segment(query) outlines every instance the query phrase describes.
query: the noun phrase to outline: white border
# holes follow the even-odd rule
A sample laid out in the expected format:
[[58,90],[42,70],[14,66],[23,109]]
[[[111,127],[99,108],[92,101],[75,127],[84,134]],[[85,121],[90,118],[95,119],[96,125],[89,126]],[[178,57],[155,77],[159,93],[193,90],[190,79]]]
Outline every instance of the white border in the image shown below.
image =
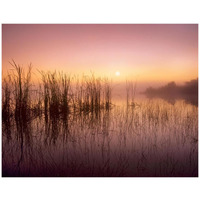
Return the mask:
[[[152,0],[129,1],[107,0],[96,1],[92,0],[55,1],[47,0],[43,1],[39,0],[32,1],[18,0],[6,0],[0,2],[0,19],[1,23],[163,23],[199,23],[200,15],[200,6],[197,0],[192,0],[188,1],[184,0],[170,0],[166,1]],[[199,189],[200,183],[199,178],[97,178],[10,178],[0,178],[0,199],[7,199],[83,199],[155,199],[200,199],[200,194]]]

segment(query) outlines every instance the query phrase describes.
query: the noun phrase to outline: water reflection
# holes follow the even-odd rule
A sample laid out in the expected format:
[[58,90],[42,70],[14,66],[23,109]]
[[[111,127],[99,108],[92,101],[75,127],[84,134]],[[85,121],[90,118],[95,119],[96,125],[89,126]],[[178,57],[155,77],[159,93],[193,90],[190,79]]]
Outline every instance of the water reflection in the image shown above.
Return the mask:
[[147,95],[145,96],[149,99],[155,99],[159,98],[164,100],[173,105],[177,102],[175,101],[183,100],[188,104],[190,104],[198,107],[198,95],[194,95],[186,96],[188,95],[176,96],[171,96],[167,95],[157,96]]
[[54,117],[42,115],[36,118],[29,120],[17,120],[3,121],[3,143],[2,162],[3,176],[77,176],[81,177],[118,176],[198,176],[198,112],[197,107],[187,104],[182,101],[173,102],[173,105],[160,100],[147,100],[139,103],[138,107],[116,105],[110,110],[102,110],[91,112],[84,112],[70,113]]
[[177,85],[174,81],[169,83],[166,85],[158,88],[154,88],[150,87],[146,89],[143,93],[144,94],[149,98],[161,98],[165,100],[174,105],[175,101],[180,100],[180,99],[185,100],[185,102],[193,105],[198,106],[198,78],[193,80],[187,82],[186,81],[184,85]]

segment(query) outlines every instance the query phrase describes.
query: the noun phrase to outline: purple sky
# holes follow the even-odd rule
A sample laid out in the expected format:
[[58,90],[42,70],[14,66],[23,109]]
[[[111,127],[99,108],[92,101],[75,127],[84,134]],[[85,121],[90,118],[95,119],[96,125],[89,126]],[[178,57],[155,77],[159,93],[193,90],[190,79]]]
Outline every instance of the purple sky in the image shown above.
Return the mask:
[[[144,25],[108,25],[24,25],[2,25],[2,51],[3,55],[2,60],[3,72],[7,69],[11,68],[9,62],[12,58],[19,64],[26,66],[31,62],[35,69],[50,70],[62,70],[74,74],[90,73],[90,69],[98,75],[111,77],[115,81],[123,81],[126,79],[131,79],[135,80],[137,76],[138,82],[177,81],[186,81],[198,77],[198,25],[175,25]],[[120,72],[120,76],[114,75],[118,71]]]

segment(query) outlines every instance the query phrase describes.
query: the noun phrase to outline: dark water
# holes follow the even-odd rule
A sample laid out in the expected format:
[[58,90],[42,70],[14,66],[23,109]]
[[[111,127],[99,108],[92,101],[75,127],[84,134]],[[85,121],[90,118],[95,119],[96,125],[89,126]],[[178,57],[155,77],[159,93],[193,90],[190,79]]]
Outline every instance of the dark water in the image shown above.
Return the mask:
[[158,99],[144,100],[139,99],[135,107],[131,106],[115,105],[111,110],[107,111],[103,110],[97,113],[75,113],[64,116],[59,116],[55,118],[45,118],[44,115],[27,121],[10,119],[6,121],[3,120],[2,129],[2,174],[4,177],[11,176],[25,176],[72,177],[154,177],[191,177],[198,176],[198,107],[183,100],[179,100],[171,103]]

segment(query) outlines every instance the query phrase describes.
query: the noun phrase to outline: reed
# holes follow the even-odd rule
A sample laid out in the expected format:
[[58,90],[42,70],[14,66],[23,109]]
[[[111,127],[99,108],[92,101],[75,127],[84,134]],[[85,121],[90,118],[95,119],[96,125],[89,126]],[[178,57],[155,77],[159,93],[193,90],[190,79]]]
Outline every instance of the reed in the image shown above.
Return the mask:
[[108,80],[104,80],[98,77],[93,74],[90,76],[82,76],[82,78],[76,77],[75,76],[71,78],[70,76],[62,72],[40,72],[42,77],[43,87],[43,100],[44,110],[45,116],[57,116],[60,114],[66,115],[72,112],[77,114],[86,113],[95,113],[97,114],[103,109],[109,110],[111,107],[111,88],[110,84]]
[[70,110],[69,105],[70,107],[70,94],[69,96],[70,91],[71,77],[66,75],[67,74],[60,73],[61,85],[62,85],[61,92],[62,93],[61,96],[61,110],[64,115],[68,114]]
[[2,92],[2,116],[4,121],[10,120],[9,119],[12,113],[11,96],[12,91],[11,82],[11,78],[9,74],[8,75],[7,77],[3,79]]
[[13,91],[14,95],[15,107],[15,116],[16,120],[20,120],[23,119],[25,120],[29,118],[30,117],[31,105],[30,91],[31,85],[31,70],[32,68],[31,63],[28,67],[28,71],[26,73],[24,70],[21,66],[17,65],[13,60],[10,64],[13,66],[13,70],[14,69],[11,77],[13,85],[14,90]]
[[60,112],[59,111],[61,110],[59,110],[61,98],[60,86],[59,85],[57,74],[56,72],[52,73],[48,73],[48,77],[49,91],[49,112],[50,116],[56,116],[56,117],[58,116]]
[[135,102],[136,91],[137,87],[137,82],[134,83],[131,81],[126,80],[126,100],[127,108],[130,107],[135,108],[137,106],[139,105]]
[[90,112],[98,115],[102,109],[107,109],[108,111],[111,107],[111,88],[110,84],[108,80],[105,80],[99,77],[95,77],[94,73],[90,76],[82,76],[81,81],[77,76],[75,79],[75,87],[72,94],[73,98],[73,107],[77,112],[88,113]]

